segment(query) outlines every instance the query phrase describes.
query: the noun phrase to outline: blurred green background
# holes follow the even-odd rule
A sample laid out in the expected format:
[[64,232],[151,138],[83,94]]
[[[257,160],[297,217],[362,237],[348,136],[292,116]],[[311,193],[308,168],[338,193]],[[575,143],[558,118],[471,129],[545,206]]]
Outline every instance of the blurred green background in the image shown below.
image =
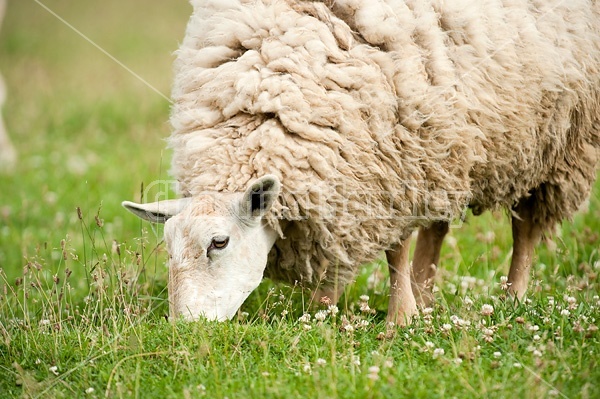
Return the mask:
[[[13,173],[0,175],[0,265],[11,279],[21,273],[22,266],[32,257],[54,257],[64,238],[80,251],[83,239],[75,207],[80,207],[86,221],[94,224],[99,208],[107,239],[127,243],[140,236],[142,225],[119,206],[123,199],[140,200],[140,187],[168,175],[169,161],[164,139],[169,133],[168,116],[170,88],[173,54],[183,37],[192,6],[185,1],[136,0],[122,1],[10,0],[0,32],[0,70],[7,84],[8,96],[3,112],[9,133],[18,153],[18,161]],[[110,57],[123,64],[129,71]]]

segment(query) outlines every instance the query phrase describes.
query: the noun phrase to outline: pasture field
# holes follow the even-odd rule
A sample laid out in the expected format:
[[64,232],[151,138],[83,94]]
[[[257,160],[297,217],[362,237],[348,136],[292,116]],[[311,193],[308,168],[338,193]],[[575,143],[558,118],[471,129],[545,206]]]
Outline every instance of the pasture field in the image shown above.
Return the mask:
[[557,230],[556,236],[539,247],[528,298],[523,304],[506,300],[501,280],[509,271],[511,239],[507,214],[500,212],[469,218],[461,228],[452,229],[444,245],[434,307],[424,310],[409,328],[387,326],[387,269],[381,262],[366,266],[347,290],[336,308],[309,309],[305,291],[265,281],[245,302],[237,319],[229,322],[168,323],[166,255],[159,228],[143,223],[120,207],[122,199],[140,201],[142,192],[155,195],[165,188],[153,182],[168,179],[169,155],[163,139],[169,134],[167,101],[171,76],[172,53],[182,38],[191,8],[185,1],[134,0],[124,1],[9,0],[8,12],[0,33],[0,69],[7,82],[9,97],[3,113],[20,157],[14,172],[0,176],[0,398],[103,398],[283,398],[306,397],[333,398],[600,398],[600,251],[600,187],[598,183],[586,209]]

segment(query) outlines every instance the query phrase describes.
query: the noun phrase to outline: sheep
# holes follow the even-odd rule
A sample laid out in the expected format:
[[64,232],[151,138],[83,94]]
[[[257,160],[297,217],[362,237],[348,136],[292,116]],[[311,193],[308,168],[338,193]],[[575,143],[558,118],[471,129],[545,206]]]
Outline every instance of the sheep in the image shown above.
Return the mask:
[[[1,74],[0,75],[0,171],[7,171],[12,169],[16,161],[16,152],[10,140],[1,113],[2,107],[6,98],[6,87]],[[6,0],[0,0],[0,27],[6,10]]]
[[[551,233],[556,223],[570,218],[590,193],[600,156],[600,3],[581,0],[510,1],[368,0],[304,1],[300,0],[191,0],[194,10],[176,58],[169,146],[173,151],[172,170],[181,198],[142,204],[125,201],[122,206],[146,220],[165,223],[164,234],[168,253],[170,315],[192,320],[202,317],[218,320],[231,319],[247,296],[265,277],[314,289],[314,298],[335,302],[360,265],[374,261],[385,251],[390,273],[389,321],[404,324],[431,298],[430,287],[448,225],[471,208],[476,215],[488,210],[505,209],[511,211],[514,246],[508,281],[515,301],[524,297],[536,246],[544,233]],[[410,233],[419,230],[412,269],[408,253]]]

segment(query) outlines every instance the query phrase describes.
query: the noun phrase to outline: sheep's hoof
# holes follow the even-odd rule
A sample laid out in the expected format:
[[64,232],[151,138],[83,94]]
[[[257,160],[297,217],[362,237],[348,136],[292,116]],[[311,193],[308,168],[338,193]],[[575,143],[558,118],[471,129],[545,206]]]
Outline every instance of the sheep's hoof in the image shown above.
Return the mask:
[[398,326],[403,327],[411,324],[413,316],[418,315],[418,310],[416,302],[413,298],[404,301],[400,304],[398,309],[395,311],[392,310],[388,312],[387,321],[393,323]]

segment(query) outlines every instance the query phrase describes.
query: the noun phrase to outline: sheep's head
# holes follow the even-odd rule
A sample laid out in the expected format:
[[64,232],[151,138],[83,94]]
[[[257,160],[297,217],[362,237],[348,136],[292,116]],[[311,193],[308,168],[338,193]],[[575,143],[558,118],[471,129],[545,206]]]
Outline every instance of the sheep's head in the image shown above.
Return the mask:
[[266,265],[268,254],[277,237],[277,233],[263,222],[263,218],[279,195],[280,185],[277,177],[269,175],[252,182],[244,193],[207,193],[196,197],[142,204],[123,202],[125,208],[143,219],[159,223],[165,223],[164,235],[169,258],[169,281],[168,285],[171,317],[181,317],[192,321],[202,316],[212,320],[224,320],[232,318],[245,299],[261,282]]

